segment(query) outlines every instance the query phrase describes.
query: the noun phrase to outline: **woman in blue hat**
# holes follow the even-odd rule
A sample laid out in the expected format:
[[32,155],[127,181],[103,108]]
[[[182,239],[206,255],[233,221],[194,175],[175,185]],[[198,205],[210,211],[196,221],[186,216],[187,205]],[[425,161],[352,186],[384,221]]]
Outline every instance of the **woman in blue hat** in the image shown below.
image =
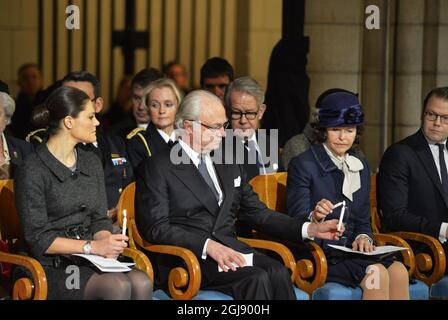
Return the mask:
[[[320,222],[329,219],[338,219],[344,210],[345,233],[338,241],[315,240],[324,249],[328,263],[327,282],[335,282],[352,287],[361,286],[364,300],[409,299],[409,281],[407,271],[403,264],[391,258],[380,259],[376,256],[366,256],[352,253],[348,254],[330,247],[327,245],[339,245],[363,252],[370,252],[374,250],[373,237],[370,221],[370,172],[368,164],[356,150],[361,134],[364,117],[359,100],[355,94],[345,90],[334,89],[324,92],[317,101],[318,118],[315,124],[314,145],[306,152],[293,159],[289,165],[287,185],[287,204],[288,214],[295,217],[307,217],[314,222]],[[345,201],[345,207],[342,205],[336,208],[337,204]],[[376,279],[377,283],[372,283],[371,279]]]

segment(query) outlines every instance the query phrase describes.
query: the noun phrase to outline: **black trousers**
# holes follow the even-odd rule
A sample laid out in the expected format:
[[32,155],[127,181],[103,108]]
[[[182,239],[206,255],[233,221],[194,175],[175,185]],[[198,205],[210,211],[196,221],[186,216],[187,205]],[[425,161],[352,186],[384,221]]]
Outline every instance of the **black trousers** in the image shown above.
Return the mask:
[[218,291],[231,296],[237,300],[296,300],[296,299],[289,271],[283,264],[274,259],[259,253],[255,251],[253,259],[253,267],[249,267],[239,268],[235,271],[219,272],[217,263],[209,257],[204,261],[201,262],[202,281],[201,285],[201,289],[212,290]]

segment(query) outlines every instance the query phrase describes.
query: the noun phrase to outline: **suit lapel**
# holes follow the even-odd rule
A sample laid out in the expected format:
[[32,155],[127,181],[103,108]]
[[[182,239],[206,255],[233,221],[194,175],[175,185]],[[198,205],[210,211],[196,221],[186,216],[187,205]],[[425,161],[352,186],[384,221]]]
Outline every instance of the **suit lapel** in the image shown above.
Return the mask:
[[417,155],[422,162],[425,169],[444,200],[446,205],[448,206],[448,195],[444,194],[442,186],[438,172],[435,164],[434,159],[428,144],[426,140],[421,132],[418,132],[415,137],[415,151]]
[[171,170],[187,188],[193,193],[197,200],[201,202],[212,215],[217,215],[219,211],[219,207],[214,195],[210,188],[201,176],[194,164],[190,163],[191,164],[180,164]]

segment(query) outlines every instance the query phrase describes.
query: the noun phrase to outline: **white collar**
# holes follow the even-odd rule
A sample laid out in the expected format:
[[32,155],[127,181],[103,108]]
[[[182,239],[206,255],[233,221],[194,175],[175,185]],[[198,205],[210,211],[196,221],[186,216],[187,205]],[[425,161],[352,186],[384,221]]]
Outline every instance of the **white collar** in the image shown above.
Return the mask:
[[[180,139],[179,138],[179,143],[184,151],[185,151],[196,167],[198,167],[200,162],[201,154],[192,149],[189,145]],[[204,155],[202,156],[207,160],[208,157],[209,159],[209,154]]]
[[172,132],[171,135],[169,135],[162,130],[158,129],[157,130],[158,132],[165,142],[168,143],[170,140],[174,142],[176,141],[176,138],[175,131]]
[[[430,146],[436,146],[436,144],[441,144],[446,145],[447,141],[447,139],[446,139],[441,143],[437,143],[427,138],[425,134],[423,133],[423,135]],[[421,131],[423,132],[423,130]]]
[[147,130],[148,124],[148,123],[144,124],[138,124],[138,128],[144,128],[142,129]]
[[5,163],[8,164],[9,164],[11,159],[10,157],[9,150],[5,135],[3,134],[2,133],[3,148],[4,152],[3,154],[5,158]]

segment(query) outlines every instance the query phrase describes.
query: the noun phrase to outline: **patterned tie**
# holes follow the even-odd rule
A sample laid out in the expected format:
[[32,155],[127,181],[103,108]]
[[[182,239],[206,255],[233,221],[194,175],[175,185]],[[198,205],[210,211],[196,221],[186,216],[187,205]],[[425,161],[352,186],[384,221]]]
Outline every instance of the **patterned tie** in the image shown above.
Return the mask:
[[446,196],[448,196],[448,176],[446,164],[444,156],[444,151],[445,145],[443,144],[437,144],[437,145],[439,148],[439,158],[441,175],[442,185],[445,195]]
[[198,167],[198,169],[201,175],[210,188],[214,195],[217,201],[219,201],[219,194],[216,189],[209,173],[206,166],[205,158],[201,156],[200,157],[200,161]]

